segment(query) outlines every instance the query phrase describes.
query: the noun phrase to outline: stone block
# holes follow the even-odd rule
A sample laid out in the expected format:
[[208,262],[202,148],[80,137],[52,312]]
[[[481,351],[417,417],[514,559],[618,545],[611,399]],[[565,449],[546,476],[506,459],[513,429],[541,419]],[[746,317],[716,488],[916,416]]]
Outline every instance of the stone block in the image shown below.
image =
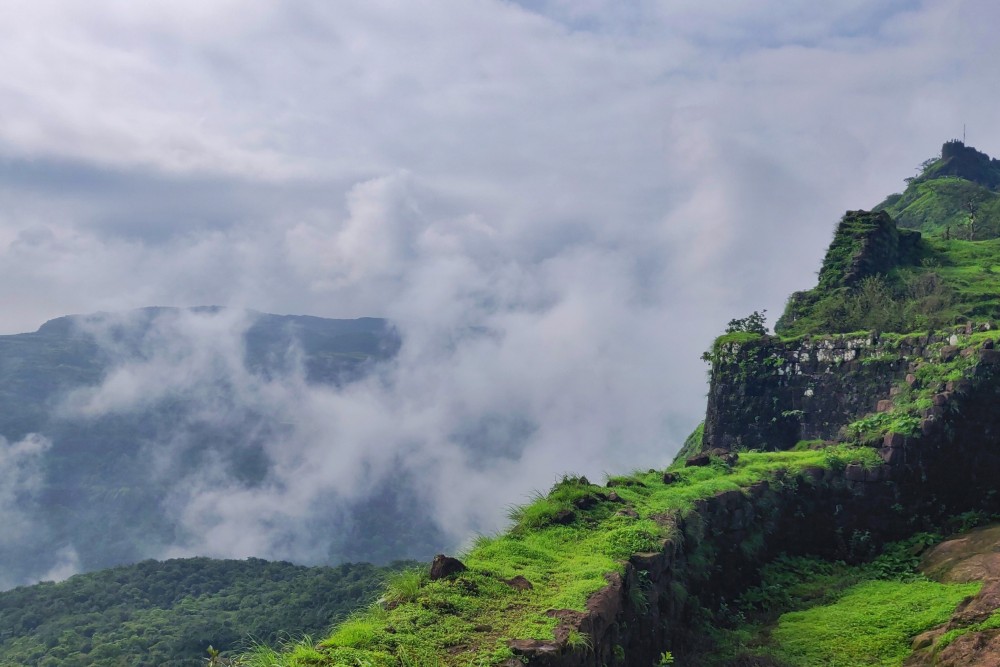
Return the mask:
[[940,348],[940,357],[942,361],[947,362],[954,360],[959,354],[959,350],[957,346],[953,345],[948,345]]
[[883,413],[892,411],[894,407],[893,401],[888,399],[878,400],[876,407],[876,412]]
[[879,450],[879,453],[883,461],[888,465],[898,465],[902,463],[904,458],[904,454],[903,450],[899,448],[884,447]]
[[894,448],[901,448],[905,446],[905,441],[906,439],[904,435],[899,433],[888,433],[884,436],[883,443],[883,447]]
[[1000,350],[992,349],[982,349],[980,352],[980,363],[991,365],[994,365],[1000,363]]
[[811,466],[803,469],[802,476],[805,479],[809,479],[816,482],[821,482],[827,469],[817,466]]
[[863,466],[859,464],[848,464],[845,469],[845,477],[848,481],[861,482],[865,481],[866,477],[865,470]]

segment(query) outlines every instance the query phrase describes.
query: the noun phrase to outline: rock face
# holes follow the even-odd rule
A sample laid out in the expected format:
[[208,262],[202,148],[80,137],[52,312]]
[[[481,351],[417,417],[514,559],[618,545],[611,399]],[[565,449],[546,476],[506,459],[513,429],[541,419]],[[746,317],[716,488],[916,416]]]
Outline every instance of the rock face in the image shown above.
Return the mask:
[[[885,338],[875,335],[835,335],[785,342],[776,337],[762,336],[755,340],[722,342],[713,355],[710,387],[701,451],[738,448],[778,450],[790,448],[800,440],[835,440],[843,426],[867,414],[892,410],[894,393],[901,382],[916,388],[915,360],[923,358],[941,359],[942,351],[948,352],[953,331]],[[1000,358],[993,349],[979,349],[980,365],[987,365]],[[943,394],[937,401],[944,406],[951,394]],[[961,327],[963,335],[972,328]]]
[[876,410],[880,401],[889,400],[890,388],[910,371],[905,356],[922,350],[930,340],[917,339],[900,348],[883,343],[874,335],[859,336],[833,336],[786,343],[775,337],[763,337],[753,341],[721,343],[713,359],[702,449],[746,447],[752,449],[788,449],[800,440],[833,439],[843,425],[863,415]]
[[[977,595],[963,602],[948,622],[917,637],[913,643],[914,652],[903,664],[907,667],[927,666],[956,667],[968,665],[1000,665],[1000,629],[976,629],[976,625],[986,620],[1000,608],[1000,525],[974,531],[946,541],[932,549],[924,557],[920,569],[928,576],[941,582],[956,583],[983,581],[983,587]],[[939,644],[943,634],[956,630],[962,634],[942,648]]]
[[446,578],[464,571],[468,568],[458,559],[441,554],[437,554],[433,559],[430,570],[430,580],[436,580]]

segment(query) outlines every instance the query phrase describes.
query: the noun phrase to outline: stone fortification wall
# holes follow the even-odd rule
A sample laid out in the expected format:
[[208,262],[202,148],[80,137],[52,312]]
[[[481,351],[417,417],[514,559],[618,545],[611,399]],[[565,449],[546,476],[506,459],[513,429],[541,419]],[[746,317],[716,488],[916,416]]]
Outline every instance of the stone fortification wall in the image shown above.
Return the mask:
[[880,402],[891,400],[894,386],[906,379],[920,359],[938,354],[956,343],[964,330],[902,337],[847,334],[783,341],[777,337],[768,336],[720,339],[713,350],[711,377],[702,448],[782,450],[790,448],[801,440],[835,440],[843,426],[880,408]]

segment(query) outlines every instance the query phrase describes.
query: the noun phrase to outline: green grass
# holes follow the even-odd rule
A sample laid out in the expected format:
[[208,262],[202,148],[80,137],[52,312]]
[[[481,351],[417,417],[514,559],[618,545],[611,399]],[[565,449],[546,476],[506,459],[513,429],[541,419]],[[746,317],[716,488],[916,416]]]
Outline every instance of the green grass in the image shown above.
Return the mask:
[[1000,195],[981,185],[958,177],[945,177],[912,184],[900,198],[884,208],[901,226],[927,233],[942,234],[947,228],[954,237],[967,233],[968,218],[967,203],[971,201],[976,203],[977,225],[980,229],[980,234],[986,233],[995,235],[1000,217]]
[[830,279],[811,290],[793,296],[776,328],[786,337],[864,329],[907,333],[939,328],[963,322],[1000,319],[1000,238],[974,241],[925,236],[920,242],[917,254],[906,264],[883,268],[878,274],[852,287],[845,287]]
[[[610,489],[591,484],[585,478],[567,477],[548,494],[510,512],[515,525],[501,536],[479,538],[471,549],[460,557],[469,569],[451,579],[432,581],[410,575],[399,575],[391,583],[383,602],[339,625],[315,646],[294,645],[271,655],[274,667],[295,667],[366,663],[376,667],[402,664],[495,665],[512,657],[507,643],[514,638],[553,639],[556,621],[545,612],[551,609],[584,610],[588,598],[607,584],[605,574],[623,571],[625,561],[631,554],[662,549],[663,540],[674,536],[675,517],[691,510],[696,502],[724,491],[740,490],[764,479],[774,479],[778,470],[794,474],[808,467],[840,467],[852,462],[874,464],[876,455],[872,450],[838,446],[819,451],[744,453],[733,468],[720,463],[676,470],[678,480],[668,485],[662,482],[663,471],[643,472],[615,480],[622,482],[613,489],[620,499],[619,503],[606,499]],[[523,575],[534,587],[518,591],[504,581]],[[573,511],[573,519],[567,524],[553,522],[562,511]],[[617,512],[626,504],[638,514],[637,518]],[[583,650],[585,641],[577,636],[574,646]]]
[[[781,557],[760,569],[761,583],[745,591],[734,603],[735,614],[708,631],[713,645],[702,654],[691,656],[693,664],[716,667],[755,663],[750,659],[770,658],[772,664],[788,667],[823,667],[885,665],[899,666],[910,652],[911,638],[946,621],[962,599],[979,591],[980,583],[948,585],[930,581],[918,571],[921,552],[941,540],[939,535],[919,533],[904,541],[887,545],[882,554],[872,562],[855,566],[808,557]],[[1000,619],[990,619],[981,625],[989,627]]]
[[959,603],[967,596],[977,594],[981,583],[948,585],[925,580],[909,581],[867,581],[848,588],[836,602],[782,615],[771,634],[775,653],[797,667],[859,667],[863,666],[898,667],[910,652],[910,643],[914,636],[946,621]]

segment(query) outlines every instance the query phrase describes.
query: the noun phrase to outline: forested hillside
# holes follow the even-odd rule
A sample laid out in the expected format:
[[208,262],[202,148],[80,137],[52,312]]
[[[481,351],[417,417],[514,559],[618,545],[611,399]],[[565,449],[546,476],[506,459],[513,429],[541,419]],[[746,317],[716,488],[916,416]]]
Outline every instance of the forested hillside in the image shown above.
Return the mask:
[[49,667],[100,666],[194,667],[203,663],[210,645],[225,654],[257,643],[276,644],[293,637],[325,632],[331,624],[376,598],[388,573],[414,564],[400,562],[384,569],[367,564],[345,564],[335,567],[306,567],[251,558],[243,561],[196,558],[144,562],[76,576],[59,583],[48,582],[0,593],[0,666],[44,665]]

